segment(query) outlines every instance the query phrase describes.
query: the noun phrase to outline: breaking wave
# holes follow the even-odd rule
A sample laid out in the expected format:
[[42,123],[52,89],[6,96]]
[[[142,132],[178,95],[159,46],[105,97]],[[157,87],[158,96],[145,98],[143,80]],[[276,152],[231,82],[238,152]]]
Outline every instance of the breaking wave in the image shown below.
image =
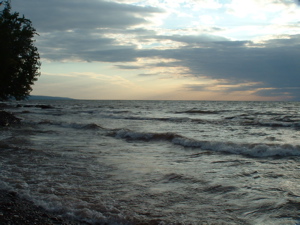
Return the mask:
[[300,146],[296,145],[284,144],[285,145],[277,144],[272,144],[250,143],[252,144],[244,143],[224,142],[212,141],[196,140],[189,138],[183,136],[178,134],[172,133],[155,133],[137,132],[126,129],[120,129],[109,132],[109,136],[121,139],[143,141],[167,141],[175,145],[179,145],[183,147],[190,148],[220,152],[234,154],[238,154],[252,157],[256,157],[260,158],[265,157],[281,157],[296,156],[300,156]]
[[85,124],[79,123],[71,123],[55,121],[47,120],[43,120],[37,123],[40,125],[47,125],[58,126],[66,128],[80,129],[93,130],[100,129],[104,129],[101,126],[95,123],[89,123]]

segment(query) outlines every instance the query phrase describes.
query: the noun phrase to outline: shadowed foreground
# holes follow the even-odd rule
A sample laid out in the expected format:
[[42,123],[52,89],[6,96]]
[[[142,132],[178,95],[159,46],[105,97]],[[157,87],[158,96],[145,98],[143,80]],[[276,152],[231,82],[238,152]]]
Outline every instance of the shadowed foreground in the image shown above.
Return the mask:
[[13,225],[30,225],[34,224],[39,225],[44,225],[61,224],[65,225],[86,224],[81,222],[81,223],[64,218],[61,217],[52,213],[48,212],[42,208],[34,205],[31,201],[21,198],[14,192],[9,192],[4,190],[0,190],[0,224]]

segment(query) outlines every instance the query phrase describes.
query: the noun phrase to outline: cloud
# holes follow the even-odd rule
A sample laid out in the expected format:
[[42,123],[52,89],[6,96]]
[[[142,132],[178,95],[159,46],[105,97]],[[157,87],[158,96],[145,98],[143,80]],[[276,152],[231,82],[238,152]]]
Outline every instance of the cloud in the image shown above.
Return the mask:
[[272,0],[268,1],[262,0],[246,0],[242,1],[236,0],[232,0],[230,3],[226,4],[226,6],[228,13],[232,14],[241,18],[243,18],[249,16],[253,19],[257,19],[266,20],[268,16],[268,15],[279,14],[287,9],[293,9],[295,4],[293,1],[287,0]]
[[86,61],[90,62],[94,61],[109,62],[131,62],[136,60],[136,55],[135,51],[137,47],[135,43],[135,38],[129,38],[133,36],[154,35],[153,31],[142,28],[137,26],[144,26],[151,23],[148,19],[158,14],[164,13],[162,9],[148,6],[138,6],[127,4],[101,0],[92,0],[88,2],[76,0],[67,0],[61,1],[57,0],[49,1],[29,0],[25,1],[17,0],[12,3],[13,9],[23,14],[32,21],[40,36],[37,37],[37,45],[43,60],[62,61]]
[[160,74],[155,73],[157,74],[152,74],[148,73],[150,74],[143,73],[145,74],[140,74],[137,76],[146,77],[159,76]]
[[[223,42],[218,47],[206,48],[185,48],[174,51],[173,55],[179,60],[181,65],[189,68],[194,76],[204,76],[214,80],[223,79],[232,84],[239,83],[256,82],[260,84],[247,87],[254,90],[262,87],[269,88],[275,88],[271,91],[268,89],[255,93],[258,95],[275,95],[280,96],[284,93],[299,98],[300,82],[300,64],[297,62],[300,57],[300,35],[294,35],[287,39],[275,39],[267,41],[262,45],[256,45],[253,43],[249,46],[240,43],[234,44],[234,42]],[[191,90],[203,90],[202,86],[190,87]],[[237,89],[228,87],[229,92]],[[247,90],[246,86],[242,86],[243,90]]]
[[123,70],[133,70],[140,69],[143,67],[141,66],[127,65],[115,65],[115,67],[116,67]]
[[[115,42],[114,39],[107,38],[96,35],[90,32],[89,33],[85,32],[77,31],[64,32],[60,31],[54,31],[54,32],[43,34],[39,37],[38,36],[38,41],[37,45],[41,54],[42,58],[55,61],[72,60],[82,60],[83,55],[89,51],[93,51],[99,48],[105,50],[109,47],[113,46]],[[89,56],[84,60],[89,62]]]
[[[276,95],[281,96],[283,91],[296,98],[300,97],[299,92],[300,76],[300,64],[297,62],[300,57],[300,35],[296,35],[280,38],[268,40],[260,43],[255,43],[248,41],[231,41],[224,38],[218,38],[214,37],[210,39],[209,36],[200,37],[192,36],[157,36],[157,40],[168,39],[186,43],[185,47],[174,49],[137,49],[135,45],[127,46],[117,46],[114,39],[96,39],[94,43],[76,47],[80,36],[75,35],[77,42],[69,39],[64,46],[63,41],[56,47],[58,52],[62,51],[61,57],[65,56],[68,57],[72,56],[84,61],[117,62],[132,62],[132,65],[116,65],[119,69],[132,70],[145,68],[149,70],[164,67],[170,69],[162,70],[164,75],[166,70],[173,71],[171,68],[188,68],[188,70],[174,72],[183,76],[187,75],[214,80],[225,80],[230,84],[239,84],[253,82],[260,84],[245,86],[241,86],[241,90],[252,90],[259,96],[265,95],[270,96]],[[232,87],[228,86],[223,86],[223,91],[237,91],[237,87]],[[262,87],[269,88],[275,88],[270,91],[267,89],[263,91],[259,91]],[[137,62],[141,58],[145,58],[144,62]],[[198,87],[194,87],[193,90],[202,90]],[[153,57],[158,59],[152,62]],[[97,48],[91,48],[91,46],[97,46]],[[53,59],[59,55],[53,55]]]
[[63,0],[65,1],[57,0],[48,1],[32,0],[25,0],[27,1],[15,0],[12,5],[14,10],[16,10],[23,14],[34,22],[34,26],[41,32],[46,32],[80,29],[112,28],[124,28],[149,23],[146,18],[152,16],[156,13],[162,13],[162,10],[154,7],[144,7],[98,0],[91,0],[87,2],[80,0]]
[[257,91],[255,94],[259,96],[264,96],[277,97],[279,96],[284,97],[287,99],[296,101],[300,101],[300,86],[296,87],[286,88],[265,88]]
[[158,39],[167,39],[179,42],[187,43],[188,44],[192,44],[212,42],[217,42],[228,41],[230,40],[224,37],[214,35],[204,34],[200,34],[198,35],[178,35],[160,36],[155,37]]
[[[206,33],[203,28],[192,29],[166,29],[153,27],[149,19],[166,12],[159,7],[159,1],[155,0],[152,6],[139,6],[132,0],[119,0],[118,2],[99,0],[82,1],[76,0],[54,0],[50,1],[32,0],[16,0],[12,2],[13,9],[30,18],[40,35],[37,39],[37,44],[43,60],[66,61],[111,62],[118,70],[137,70],[140,76],[157,76],[166,74],[171,78],[173,74],[184,77],[189,76],[196,79],[205,78],[214,82],[215,87],[224,92],[249,91],[258,96],[285,96],[296,99],[300,99],[300,65],[297,61],[300,57],[300,35],[294,35],[288,34],[276,37],[272,36],[256,42],[248,40],[234,40],[224,36],[216,35],[216,32],[225,32],[227,28],[215,27],[206,27]],[[295,14],[297,8],[296,3],[286,0],[268,2],[261,0],[249,0],[241,5],[240,1],[233,1],[228,5],[221,5],[216,1],[188,1],[182,0],[175,3],[175,8],[184,3],[188,7],[196,4],[205,5],[208,10],[224,8],[229,10],[232,15],[242,16],[247,10],[246,14],[254,17],[259,14],[263,17],[263,12],[280,12],[284,8],[285,22],[296,17],[287,17],[289,11]],[[184,86],[188,91],[201,91],[210,89],[214,86],[193,84]],[[289,24],[289,26],[299,27],[299,24]],[[142,73],[138,70],[145,69]]]

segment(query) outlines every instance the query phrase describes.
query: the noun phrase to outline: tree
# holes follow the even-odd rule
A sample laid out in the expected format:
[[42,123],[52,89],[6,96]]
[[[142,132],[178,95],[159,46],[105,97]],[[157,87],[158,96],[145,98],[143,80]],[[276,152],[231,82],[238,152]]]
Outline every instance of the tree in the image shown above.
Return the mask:
[[39,71],[41,65],[40,61],[40,57],[36,47],[35,48],[33,36],[38,35],[32,25],[31,21],[24,17],[20,17],[18,12],[11,13],[11,7],[9,2],[4,2],[5,6],[3,10],[0,14],[0,100],[7,100],[13,98],[20,100],[26,98],[32,90],[32,86],[40,74]]

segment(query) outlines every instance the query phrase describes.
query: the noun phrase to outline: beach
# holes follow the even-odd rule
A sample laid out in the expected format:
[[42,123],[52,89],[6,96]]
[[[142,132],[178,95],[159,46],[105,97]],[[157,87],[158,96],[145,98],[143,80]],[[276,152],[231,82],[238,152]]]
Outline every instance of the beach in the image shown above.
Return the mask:
[[[61,224],[68,225],[83,224],[81,221],[81,223],[70,220],[72,219],[63,218],[58,214],[52,213],[42,208],[37,206],[31,201],[21,197],[15,192],[2,189],[0,191],[0,224],[10,225],[34,225],[32,224],[40,225],[44,225]],[[16,117],[11,113],[3,110],[10,108],[7,104],[1,104],[0,107],[1,111],[0,112],[0,128],[12,126],[20,123],[20,119]]]
[[88,224],[81,222],[75,221],[69,218],[61,217],[61,215],[49,212],[42,208],[37,206],[32,202],[23,198],[19,197],[17,193],[12,191],[0,190],[0,224],[7,225],[55,225],[59,224],[66,225],[71,225]]

